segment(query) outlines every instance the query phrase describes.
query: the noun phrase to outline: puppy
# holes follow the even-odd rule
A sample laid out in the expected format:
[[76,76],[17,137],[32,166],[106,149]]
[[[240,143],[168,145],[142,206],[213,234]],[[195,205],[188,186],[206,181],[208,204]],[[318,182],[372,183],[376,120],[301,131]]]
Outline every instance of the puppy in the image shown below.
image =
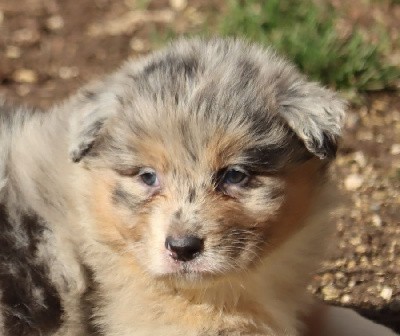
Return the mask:
[[319,262],[331,233],[327,211],[333,191],[329,186],[328,167],[334,158],[344,115],[344,103],[332,92],[306,80],[292,65],[271,51],[239,40],[223,39],[204,40],[194,39],[175,42],[166,49],[135,62],[129,62],[114,74],[85,88],[65,103],[46,113],[35,111],[2,112],[0,128],[2,164],[0,168],[2,229],[8,233],[3,236],[1,268],[7,265],[7,272],[0,273],[0,329],[3,335],[84,335],[90,333],[109,336],[154,335],[179,336],[252,335],[302,335],[302,323],[311,303],[305,288]]

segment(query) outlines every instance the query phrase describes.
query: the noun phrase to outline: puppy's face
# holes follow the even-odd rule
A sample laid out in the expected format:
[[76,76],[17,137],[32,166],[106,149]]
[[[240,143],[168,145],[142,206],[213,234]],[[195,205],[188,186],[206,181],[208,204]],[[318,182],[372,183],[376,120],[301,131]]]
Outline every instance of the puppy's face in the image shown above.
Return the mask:
[[[253,47],[248,54],[244,44],[232,41],[196,42],[182,43],[136,67],[128,66],[107,85],[90,94],[90,104],[105,105],[101,101],[102,90],[109,92],[114,89],[115,102],[108,108],[114,110],[107,119],[102,116],[100,122],[92,115],[87,119],[94,119],[94,126],[82,128],[82,135],[89,134],[90,146],[80,145],[71,153],[75,161],[84,160],[89,169],[88,208],[93,218],[98,239],[110,246],[119,254],[155,277],[191,281],[244,273],[260,264],[265,257],[304,225],[317,192],[327,161],[326,157],[333,156],[336,134],[329,133],[317,121],[306,114],[316,106],[307,106],[308,96],[296,91],[307,85],[292,68],[270,54]],[[288,111],[301,108],[306,110],[300,120],[281,115],[285,103]],[[320,99],[332,98],[329,92],[310,84]],[[331,111],[328,101],[323,109]],[[298,121],[302,127],[294,128]],[[310,130],[305,123],[313,124]]]
[[[297,228],[301,227],[314,186],[319,181],[315,176],[319,162],[301,162],[309,158],[296,142],[286,134],[293,143],[279,145],[297,147],[300,151],[300,157],[291,157],[292,153],[279,152],[280,148],[264,147],[255,141],[257,137],[249,128],[243,125],[239,128],[217,129],[203,120],[197,123],[187,120],[188,133],[179,131],[177,125],[170,128],[171,133],[161,136],[133,137],[124,144],[134,149],[119,154],[133,159],[129,164],[121,158],[115,160],[115,167],[92,171],[92,211],[104,240],[117,246],[120,251],[127,254],[153,275],[162,277],[169,275],[188,277],[216,276],[245,270],[259,262],[264,256]],[[260,154],[272,159],[265,168],[258,163]],[[294,221],[287,219],[291,212],[297,213]]]

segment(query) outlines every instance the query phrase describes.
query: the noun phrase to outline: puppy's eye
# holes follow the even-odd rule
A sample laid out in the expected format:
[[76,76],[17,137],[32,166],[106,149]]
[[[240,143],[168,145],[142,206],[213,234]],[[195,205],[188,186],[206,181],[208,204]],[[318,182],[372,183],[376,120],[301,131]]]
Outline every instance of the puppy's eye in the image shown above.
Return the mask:
[[244,172],[235,168],[231,168],[226,171],[223,177],[222,182],[222,183],[226,184],[235,185],[241,185],[245,183],[248,179],[248,175]]
[[142,181],[147,185],[152,187],[156,187],[159,185],[159,181],[156,173],[153,169],[149,168],[144,168],[139,172],[139,176]]

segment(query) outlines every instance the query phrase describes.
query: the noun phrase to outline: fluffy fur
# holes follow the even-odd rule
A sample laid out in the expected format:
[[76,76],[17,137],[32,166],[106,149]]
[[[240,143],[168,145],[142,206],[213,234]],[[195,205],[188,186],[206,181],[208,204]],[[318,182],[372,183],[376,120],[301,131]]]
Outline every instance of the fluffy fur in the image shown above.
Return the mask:
[[[24,109],[14,110],[4,105],[0,114],[0,186],[1,216],[0,266],[6,270],[0,273],[0,330],[2,335],[76,335],[95,334],[111,336],[150,335],[186,336],[239,335],[300,335],[302,317],[307,313],[309,300],[305,287],[323,252],[331,230],[327,223],[327,168],[334,157],[343,117],[343,103],[332,92],[306,80],[294,67],[270,51],[238,40],[182,40],[138,62],[129,62],[114,74],[85,88],[70,100],[46,113]],[[184,261],[176,258],[166,243],[167,237],[189,237],[201,239],[203,246],[194,258]],[[245,177],[238,182],[227,177],[231,171]],[[156,178],[156,183],[146,183],[146,178]]]

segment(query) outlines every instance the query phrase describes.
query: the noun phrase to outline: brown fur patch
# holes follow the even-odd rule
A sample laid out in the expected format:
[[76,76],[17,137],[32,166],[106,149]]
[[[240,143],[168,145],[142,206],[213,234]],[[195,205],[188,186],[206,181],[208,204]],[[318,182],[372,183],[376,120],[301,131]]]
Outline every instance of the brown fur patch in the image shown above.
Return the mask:
[[276,224],[271,226],[268,235],[273,236],[273,245],[276,248],[293,234],[300,229],[306,224],[306,220],[309,216],[313,205],[315,204],[315,200],[321,187],[321,182],[322,175],[321,168],[324,164],[321,160],[314,158],[306,162],[289,170],[284,176],[285,184],[285,199],[277,217]]
[[136,227],[132,229],[127,229],[122,220],[121,214],[116,211],[116,208],[112,201],[113,190],[116,188],[117,180],[113,173],[97,172],[92,175],[92,189],[90,201],[91,210],[95,220],[97,233],[101,237],[102,241],[106,243],[121,253],[123,251],[126,240],[137,240],[140,236],[140,228]]

